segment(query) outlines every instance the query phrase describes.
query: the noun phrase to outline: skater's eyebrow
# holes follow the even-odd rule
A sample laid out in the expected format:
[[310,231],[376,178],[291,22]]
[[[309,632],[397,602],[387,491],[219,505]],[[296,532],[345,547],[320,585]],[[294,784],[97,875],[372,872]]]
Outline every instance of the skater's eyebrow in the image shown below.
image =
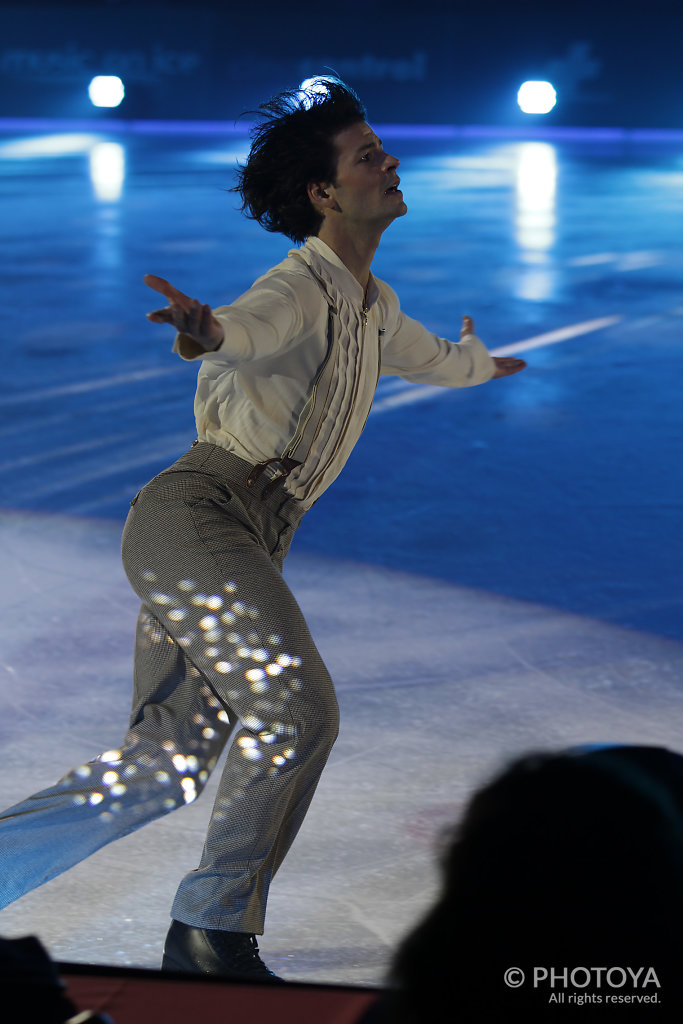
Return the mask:
[[356,151],[356,156],[366,151],[377,148],[380,149],[383,147],[382,140],[376,137],[374,139],[366,143],[359,147]]

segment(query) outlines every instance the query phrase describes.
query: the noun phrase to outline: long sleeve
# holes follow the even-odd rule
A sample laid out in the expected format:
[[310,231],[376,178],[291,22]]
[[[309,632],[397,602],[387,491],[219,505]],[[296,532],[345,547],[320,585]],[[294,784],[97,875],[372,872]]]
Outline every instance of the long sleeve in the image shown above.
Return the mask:
[[468,335],[456,344],[429,332],[420,322],[399,313],[395,329],[383,347],[381,373],[385,375],[398,375],[411,382],[449,387],[466,387],[480,384],[491,379],[495,371],[495,363],[480,339],[474,335]]
[[272,278],[261,278],[250,289],[231,304],[213,309],[213,316],[223,325],[225,337],[218,349],[206,352],[193,338],[183,334],[177,334],[173,350],[184,360],[199,359],[232,368],[256,359],[267,358],[284,350],[289,342],[296,340],[302,329],[303,313],[300,298],[286,282]]

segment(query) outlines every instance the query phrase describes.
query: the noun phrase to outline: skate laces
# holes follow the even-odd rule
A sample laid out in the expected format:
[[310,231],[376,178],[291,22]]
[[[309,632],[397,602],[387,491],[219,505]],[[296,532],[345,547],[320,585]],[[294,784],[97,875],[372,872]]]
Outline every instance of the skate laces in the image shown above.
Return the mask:
[[274,977],[273,973],[261,959],[258,945],[255,935],[236,933],[229,933],[212,930],[211,935],[213,944],[230,959],[231,964],[235,970],[248,974],[262,974]]

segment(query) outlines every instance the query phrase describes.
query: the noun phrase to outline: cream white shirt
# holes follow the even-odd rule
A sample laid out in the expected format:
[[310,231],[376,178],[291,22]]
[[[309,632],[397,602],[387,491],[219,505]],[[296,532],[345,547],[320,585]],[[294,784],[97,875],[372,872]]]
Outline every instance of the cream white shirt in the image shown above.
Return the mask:
[[316,237],[311,237],[231,304],[212,311],[226,332],[219,349],[206,353],[188,335],[177,335],[174,350],[184,359],[201,359],[194,409],[199,438],[223,447],[254,465],[286,454],[301,464],[285,479],[285,491],[309,508],[341,471],[365,425],[380,374],[397,375],[410,381],[450,387],[466,387],[483,383],[494,375],[495,363],[480,339],[470,334],[456,344],[439,337],[401,312],[398,298],[390,286],[371,275],[366,293],[332,249]]

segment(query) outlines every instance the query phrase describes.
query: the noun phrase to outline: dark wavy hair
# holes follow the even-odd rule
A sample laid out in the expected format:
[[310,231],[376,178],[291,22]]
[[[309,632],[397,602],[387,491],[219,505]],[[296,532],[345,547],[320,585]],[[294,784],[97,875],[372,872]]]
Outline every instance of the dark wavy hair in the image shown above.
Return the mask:
[[342,130],[366,119],[365,108],[354,91],[338,79],[325,77],[309,90],[289,90],[279,94],[260,106],[258,113],[262,120],[251,130],[252,142],[247,162],[237,170],[237,184],[231,189],[242,197],[242,212],[271,232],[281,232],[298,244],[318,233],[323,219],[313,206],[307,193],[307,186],[313,182],[335,182],[338,155],[332,138]]

